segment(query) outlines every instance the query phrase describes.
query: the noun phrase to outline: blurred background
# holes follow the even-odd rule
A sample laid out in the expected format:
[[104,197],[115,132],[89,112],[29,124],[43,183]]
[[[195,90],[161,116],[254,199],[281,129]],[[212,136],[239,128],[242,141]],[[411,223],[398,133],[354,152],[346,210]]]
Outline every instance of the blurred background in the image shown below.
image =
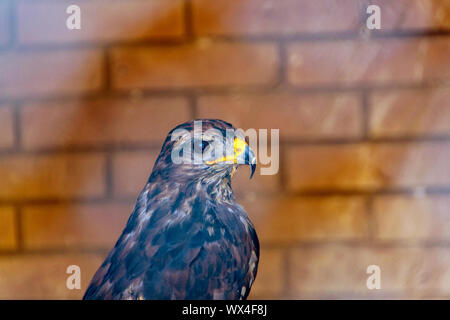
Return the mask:
[[[57,0],[0,0],[0,299],[80,299],[90,279],[118,238],[149,174],[167,132],[177,124],[195,118],[222,118],[241,128],[280,129],[280,171],[276,176],[257,176],[249,182],[249,170],[241,169],[232,183],[238,198],[247,210],[259,234],[262,250],[258,276],[249,298],[258,299],[364,298],[450,298],[450,0],[213,0]],[[66,267],[73,264],[81,266],[82,290],[66,289]],[[67,7],[73,3],[81,7],[81,30],[66,29]],[[367,290],[367,266],[378,265],[381,269],[381,290]],[[367,30],[368,4],[381,6],[381,30]]]

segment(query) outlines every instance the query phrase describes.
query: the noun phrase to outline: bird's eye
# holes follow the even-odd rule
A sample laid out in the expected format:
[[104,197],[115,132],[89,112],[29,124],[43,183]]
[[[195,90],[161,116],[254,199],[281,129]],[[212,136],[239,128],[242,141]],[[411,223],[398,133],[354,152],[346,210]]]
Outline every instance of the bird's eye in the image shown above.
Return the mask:
[[197,140],[196,142],[195,140],[196,147],[195,145],[195,150],[201,150],[203,153],[205,149],[209,146],[209,142],[204,140]]
[[202,152],[209,146],[209,142],[205,141],[200,142],[202,143]]

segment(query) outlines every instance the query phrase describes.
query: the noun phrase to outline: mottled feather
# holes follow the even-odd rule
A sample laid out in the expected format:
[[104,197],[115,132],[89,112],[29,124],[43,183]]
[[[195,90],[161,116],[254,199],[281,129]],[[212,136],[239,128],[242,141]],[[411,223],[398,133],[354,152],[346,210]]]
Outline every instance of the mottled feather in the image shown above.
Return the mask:
[[[236,203],[231,187],[231,173],[236,164],[214,170],[202,165],[174,165],[169,157],[176,141],[172,141],[169,133],[148,181],[140,195],[124,230],[114,247],[94,276],[85,294],[83,299],[246,299],[257,272],[259,253],[259,242],[252,224],[243,208]],[[203,132],[212,127],[221,131],[232,128],[231,124],[218,120],[203,120]],[[193,132],[193,121],[177,126]]]

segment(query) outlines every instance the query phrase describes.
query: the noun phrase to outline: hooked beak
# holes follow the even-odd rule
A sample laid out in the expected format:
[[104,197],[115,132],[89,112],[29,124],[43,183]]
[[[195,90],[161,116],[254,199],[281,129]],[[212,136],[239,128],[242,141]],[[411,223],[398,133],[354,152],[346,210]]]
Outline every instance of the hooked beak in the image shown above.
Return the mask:
[[251,169],[251,173],[250,178],[251,180],[253,176],[256,169],[256,157],[253,152],[247,144],[244,151],[244,158],[245,164],[250,165]]
[[221,158],[211,161],[205,162],[210,165],[217,163],[224,162],[238,164],[245,164],[251,166],[251,174],[250,179],[252,178],[256,169],[256,157],[254,153],[249,146],[245,141],[241,139],[236,137],[234,141],[234,154],[232,155],[225,156]]

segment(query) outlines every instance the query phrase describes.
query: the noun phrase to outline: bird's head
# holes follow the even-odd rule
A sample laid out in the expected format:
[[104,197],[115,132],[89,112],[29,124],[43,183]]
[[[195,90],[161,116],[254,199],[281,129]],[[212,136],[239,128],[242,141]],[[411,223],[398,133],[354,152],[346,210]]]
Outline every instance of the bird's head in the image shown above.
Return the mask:
[[220,120],[200,119],[181,124],[170,131],[163,145],[162,149],[153,169],[153,173],[169,179],[173,179],[178,180],[183,178],[194,179],[199,178],[211,181],[231,176],[240,164],[251,166],[251,174],[250,179],[253,175],[256,167],[256,159],[255,155],[245,140],[245,136],[241,130],[236,130],[230,123]]

